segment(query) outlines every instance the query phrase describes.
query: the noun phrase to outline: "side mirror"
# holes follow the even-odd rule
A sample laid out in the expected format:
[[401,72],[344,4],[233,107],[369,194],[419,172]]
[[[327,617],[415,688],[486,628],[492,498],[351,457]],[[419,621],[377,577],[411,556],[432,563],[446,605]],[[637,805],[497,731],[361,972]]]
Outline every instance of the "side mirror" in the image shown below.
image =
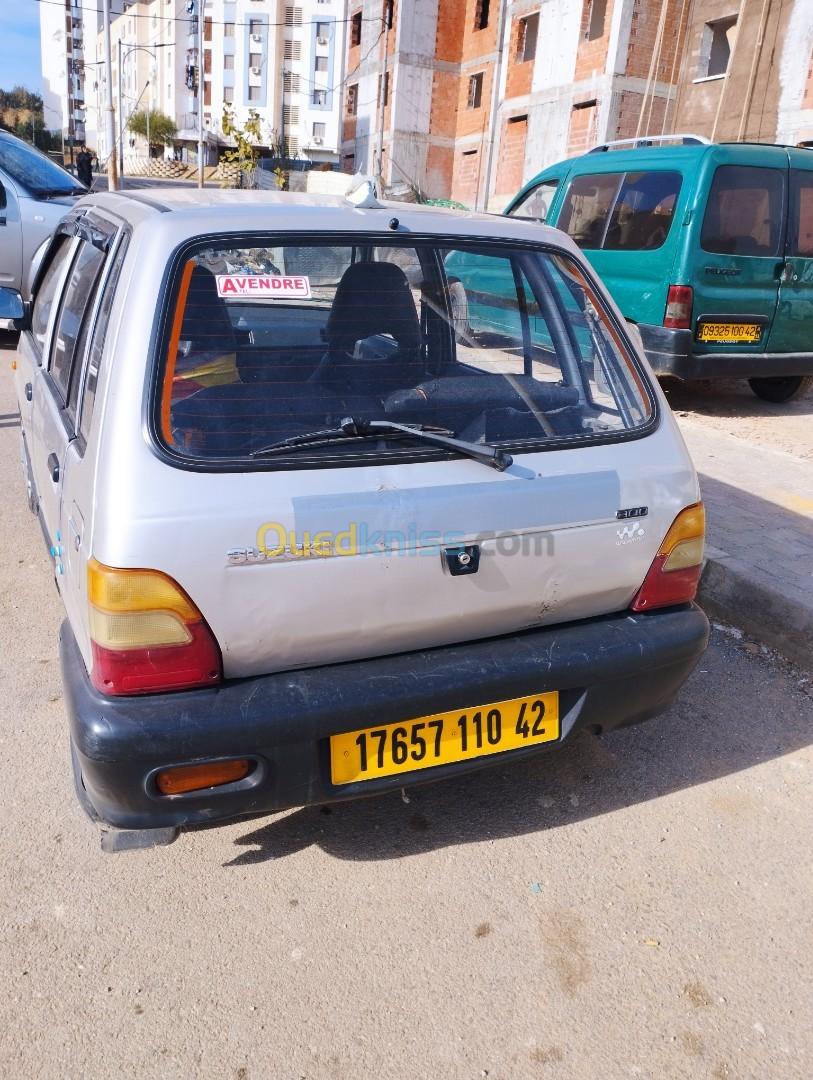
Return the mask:
[[0,286],[0,319],[11,323],[14,330],[24,330],[28,328],[29,320],[27,306],[24,302],[20,293],[13,289]]

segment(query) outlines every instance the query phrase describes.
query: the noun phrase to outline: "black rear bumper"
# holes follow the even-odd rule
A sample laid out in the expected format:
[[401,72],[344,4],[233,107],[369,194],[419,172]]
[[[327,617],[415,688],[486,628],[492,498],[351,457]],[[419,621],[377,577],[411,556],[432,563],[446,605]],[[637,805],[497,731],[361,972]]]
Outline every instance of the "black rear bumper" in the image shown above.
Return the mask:
[[813,353],[777,353],[728,351],[716,353],[694,353],[693,331],[673,329],[644,323],[638,325],[647,358],[656,375],[676,377],[685,380],[716,378],[786,377],[813,374]]
[[[72,738],[88,798],[101,819],[120,828],[139,829],[208,821],[372,794],[554,749],[580,729],[605,730],[647,719],[663,710],[672,700],[707,645],[709,623],[701,610],[693,606],[641,615],[629,613],[452,646],[318,668],[229,681],[214,689],[115,699],[100,695],[90,683],[78,646],[66,622],[60,636],[62,669]],[[561,741],[342,787],[332,786],[329,765],[329,735],[547,691],[560,690]],[[224,757],[249,757],[257,761],[253,774],[234,784],[181,796],[162,796],[153,785],[157,769]]]

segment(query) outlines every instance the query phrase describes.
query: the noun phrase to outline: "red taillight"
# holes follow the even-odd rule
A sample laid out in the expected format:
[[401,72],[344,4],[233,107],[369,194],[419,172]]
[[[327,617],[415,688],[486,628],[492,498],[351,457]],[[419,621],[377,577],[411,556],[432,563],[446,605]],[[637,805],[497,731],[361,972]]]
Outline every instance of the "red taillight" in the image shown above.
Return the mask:
[[201,614],[185,593],[172,579],[157,571],[113,569],[91,560],[88,566],[88,597],[90,605],[90,632],[93,658],[92,681],[101,692],[111,695],[125,695],[185,689],[216,684],[223,678],[219,646]]
[[632,610],[639,612],[689,602],[695,598],[702,569],[705,528],[705,514],[703,504],[697,503],[683,510],[676,518],[663,541],[642,585],[631,605]]
[[689,329],[691,325],[693,294],[692,287],[684,285],[670,285],[668,290],[667,301],[663,322],[664,327],[676,329]]

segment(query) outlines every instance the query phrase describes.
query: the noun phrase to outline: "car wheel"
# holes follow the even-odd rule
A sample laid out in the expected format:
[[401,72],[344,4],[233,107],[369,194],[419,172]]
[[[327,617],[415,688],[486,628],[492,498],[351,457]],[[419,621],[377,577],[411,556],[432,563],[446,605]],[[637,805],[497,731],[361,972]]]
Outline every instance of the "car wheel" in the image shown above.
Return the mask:
[[784,403],[805,393],[813,387],[813,376],[789,376],[785,377],[764,377],[752,378],[748,380],[750,386],[755,395],[764,400],[775,403]]
[[472,335],[471,329],[468,319],[468,302],[465,288],[460,281],[454,281],[449,288],[449,297],[451,314],[456,341],[465,344],[469,343]]

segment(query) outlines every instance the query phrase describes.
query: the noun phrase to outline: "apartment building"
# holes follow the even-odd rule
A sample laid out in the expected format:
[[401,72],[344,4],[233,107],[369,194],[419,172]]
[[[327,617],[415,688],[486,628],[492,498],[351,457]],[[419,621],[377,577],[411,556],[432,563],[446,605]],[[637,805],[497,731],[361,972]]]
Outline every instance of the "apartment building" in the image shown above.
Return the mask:
[[[85,143],[95,148],[102,120],[96,108],[96,96],[92,86],[96,78],[93,56],[97,34],[102,24],[102,0],[50,0],[39,5],[40,27],[40,42],[45,128],[62,132],[69,157],[71,147]],[[110,0],[111,11],[115,14],[121,11],[123,0]]]
[[500,209],[525,180],[549,164],[614,139],[688,129],[708,137],[794,141],[813,136],[813,2],[807,0],[569,0],[351,0],[341,155],[344,169],[379,172],[388,185],[407,183],[427,197],[452,198],[469,206]]
[[[223,132],[223,109],[226,104],[241,127],[255,110],[261,118],[262,146],[283,145],[289,156],[317,162],[339,161],[341,85],[345,52],[345,0],[305,0],[295,5],[273,0],[141,0],[125,6],[124,12],[112,22],[114,99],[118,110],[119,63],[121,67],[121,114],[125,128],[128,115],[136,108],[158,108],[174,119],[178,129],[176,144],[167,153],[178,153],[188,160],[196,160],[199,117],[201,110],[208,163],[216,162],[218,150],[232,142]],[[104,102],[104,75],[96,81],[100,108]],[[103,56],[103,35],[98,34],[96,56]],[[126,163],[130,139],[125,133],[124,157]],[[202,50],[198,23],[202,8]],[[143,157],[145,147],[138,145],[134,149]]]

